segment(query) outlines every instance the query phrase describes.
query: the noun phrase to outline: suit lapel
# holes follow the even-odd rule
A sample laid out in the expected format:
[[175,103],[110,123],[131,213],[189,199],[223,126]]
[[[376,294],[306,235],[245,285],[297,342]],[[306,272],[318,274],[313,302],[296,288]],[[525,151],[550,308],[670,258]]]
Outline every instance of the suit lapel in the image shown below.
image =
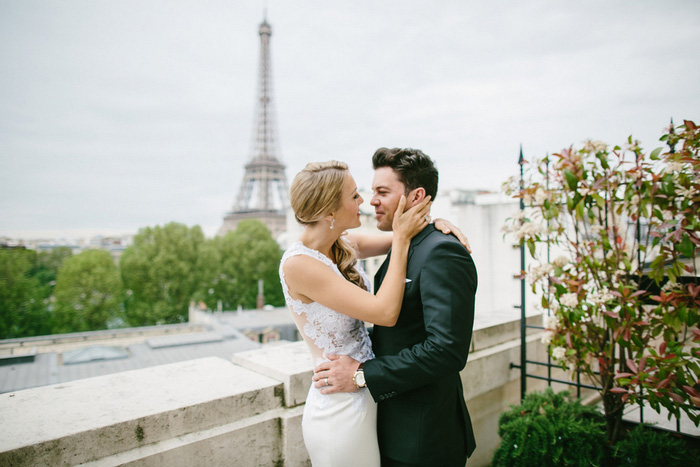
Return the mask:
[[[432,224],[430,224],[425,228],[412,239],[408,254],[407,265],[410,264],[411,257],[414,250],[435,228]],[[374,293],[379,289],[387,271],[391,255],[391,249],[388,253],[386,258],[375,275],[374,280]]]

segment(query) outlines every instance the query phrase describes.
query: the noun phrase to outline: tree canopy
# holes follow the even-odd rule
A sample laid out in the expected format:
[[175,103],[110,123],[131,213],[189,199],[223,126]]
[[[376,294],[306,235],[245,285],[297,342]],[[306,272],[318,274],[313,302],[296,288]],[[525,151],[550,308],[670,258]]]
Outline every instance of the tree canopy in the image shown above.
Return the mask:
[[105,329],[113,322],[120,317],[123,298],[121,279],[116,266],[109,252],[102,250],[86,250],[75,256],[68,258],[59,270],[54,291],[55,305],[52,315],[53,327],[53,333],[78,332]]
[[241,306],[245,308],[255,308],[257,303],[258,281],[263,280],[263,293],[266,304],[278,306],[284,303],[283,296],[278,274],[279,262],[283,253],[264,224],[255,218],[239,222],[236,231],[228,232],[226,236],[213,238],[208,245],[210,252],[208,258],[214,262],[207,267],[208,274],[197,298],[205,302],[210,309],[216,309],[220,300],[223,309],[231,310]]
[[0,339],[30,336],[46,334],[50,329],[48,323],[48,300],[44,301],[45,299],[40,282],[32,274],[36,259],[36,252],[22,249],[0,249]]
[[134,243],[124,251],[120,263],[121,276],[127,294],[125,311],[128,325],[135,326],[183,322],[187,321],[189,303],[201,283],[202,267],[206,259],[200,254],[207,251],[204,247],[205,239],[200,226],[190,228],[180,223],[170,223],[164,226],[148,227],[141,229],[134,239]]

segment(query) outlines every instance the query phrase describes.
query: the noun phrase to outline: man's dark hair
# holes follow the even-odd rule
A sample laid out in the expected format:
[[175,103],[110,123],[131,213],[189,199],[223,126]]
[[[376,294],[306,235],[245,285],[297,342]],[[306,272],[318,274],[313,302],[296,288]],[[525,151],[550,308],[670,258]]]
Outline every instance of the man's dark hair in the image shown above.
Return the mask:
[[373,167],[375,170],[382,167],[389,167],[395,171],[400,182],[405,186],[406,194],[419,187],[423,187],[432,200],[435,199],[438,187],[438,172],[432,160],[420,150],[409,148],[380,148],[374,154],[372,158]]

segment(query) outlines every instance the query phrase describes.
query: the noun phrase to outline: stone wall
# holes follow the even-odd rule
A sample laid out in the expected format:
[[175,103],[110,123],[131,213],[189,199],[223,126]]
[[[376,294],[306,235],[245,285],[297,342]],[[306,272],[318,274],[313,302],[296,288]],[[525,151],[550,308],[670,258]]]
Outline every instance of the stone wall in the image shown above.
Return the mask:
[[[301,415],[312,372],[312,361],[303,342],[277,345],[234,354],[231,362],[213,357],[166,365],[0,395],[0,465],[17,466],[62,465],[117,466],[304,466],[309,464],[301,433]],[[519,322],[510,322],[475,331],[470,357],[462,374],[467,402],[473,420],[478,446],[469,463],[470,467],[487,466],[498,443],[497,424],[499,414],[520,400],[519,370],[511,369],[510,364],[519,362]],[[528,357],[543,356],[545,351],[537,333],[528,337]],[[532,318],[532,324],[540,324],[538,318]],[[534,383],[528,382],[528,389],[535,389]]]

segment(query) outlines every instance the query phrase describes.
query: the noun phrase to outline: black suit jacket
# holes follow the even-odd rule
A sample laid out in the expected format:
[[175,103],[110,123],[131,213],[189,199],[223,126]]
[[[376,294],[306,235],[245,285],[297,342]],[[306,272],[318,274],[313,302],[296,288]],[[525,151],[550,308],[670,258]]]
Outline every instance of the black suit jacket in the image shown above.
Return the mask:
[[[364,369],[367,385],[378,406],[378,435],[381,454],[410,464],[435,465],[457,462],[474,452],[475,442],[470,418],[466,405],[459,373],[466,364],[472,334],[477,276],[475,265],[469,253],[454,237],[437,231],[433,225],[429,225],[412,240],[408,255],[407,280],[401,311],[397,324],[393,327],[374,326],[371,337],[376,358],[364,363]],[[379,289],[388,265],[388,258],[375,276],[375,290]]]

